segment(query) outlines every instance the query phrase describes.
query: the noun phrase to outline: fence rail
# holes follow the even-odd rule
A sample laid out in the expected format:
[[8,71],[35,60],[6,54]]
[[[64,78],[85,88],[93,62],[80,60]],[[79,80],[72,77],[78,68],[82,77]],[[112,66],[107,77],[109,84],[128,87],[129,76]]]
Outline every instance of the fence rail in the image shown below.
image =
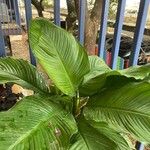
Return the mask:
[[[139,53],[140,53],[140,49],[145,27],[149,4],[150,4],[150,0],[141,0],[139,9],[137,19],[134,35],[133,43],[133,47],[132,54],[131,54],[129,62],[130,66],[137,65]],[[118,3],[116,20],[115,21],[115,30],[114,35],[113,46],[112,51],[109,57],[111,57],[111,65],[112,69],[116,69],[118,61],[120,61],[120,69],[123,69],[124,65],[124,61],[123,59],[119,60],[118,57],[119,50],[121,37],[122,29],[123,27],[124,15],[126,0],[119,0]],[[12,9],[11,10],[8,18],[8,12],[10,12],[6,10],[6,16],[5,21],[3,15],[1,15],[1,19],[0,20],[4,21],[0,21],[0,56],[5,56],[5,51],[4,40],[3,36],[8,34],[3,29],[4,24],[8,23],[9,26],[9,22],[12,23],[14,19],[16,24],[20,26],[20,19],[18,5],[18,1],[16,0],[12,1],[15,3],[11,3],[10,0],[6,1],[7,0],[0,0],[0,3],[5,3],[5,4],[9,3],[9,6],[13,5],[13,7],[8,8],[8,9]],[[108,21],[108,15],[110,0],[103,0],[103,5],[102,10],[103,11],[98,13],[102,13],[100,28],[99,36],[98,49],[98,55],[106,61],[107,61],[105,47],[106,33]],[[79,33],[78,38],[81,44],[84,44],[84,30],[85,24],[84,26],[85,20],[85,7],[86,5],[85,0],[80,0],[80,5],[79,30],[78,28]],[[60,25],[60,0],[54,0],[54,21],[56,25]],[[31,0],[24,0],[25,6],[26,17],[27,29],[29,28],[29,19],[30,21],[32,17],[31,4]],[[36,62],[29,45],[30,59],[32,64],[36,66]],[[144,147],[144,145],[138,143],[137,148],[138,150],[142,150]],[[13,20],[12,10],[14,10],[15,17]],[[4,9],[7,9],[6,5]],[[2,14],[2,10],[1,12],[0,14]]]

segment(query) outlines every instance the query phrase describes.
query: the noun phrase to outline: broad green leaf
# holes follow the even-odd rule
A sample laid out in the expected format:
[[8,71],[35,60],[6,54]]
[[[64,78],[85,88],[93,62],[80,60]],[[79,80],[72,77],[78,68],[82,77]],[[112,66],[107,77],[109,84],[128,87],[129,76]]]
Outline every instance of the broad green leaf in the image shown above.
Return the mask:
[[0,115],[0,149],[3,150],[42,150],[46,149],[50,150],[67,149],[69,145],[71,136],[75,133],[76,133],[76,124],[72,115],[69,113],[63,110],[62,108],[50,101],[54,97],[34,96],[24,98],[19,102],[13,108],[6,112],[1,112]]
[[[112,84],[108,84],[109,87],[106,87],[98,94],[90,98],[85,109],[84,110],[84,114],[86,118],[91,120],[108,122],[108,124],[111,124],[119,128],[129,132],[137,138],[142,141],[150,143],[150,83],[148,82],[129,82],[125,83],[120,85],[121,84],[119,84],[112,86]],[[124,82],[122,78],[118,83]],[[117,81],[120,78],[116,78]],[[125,80],[126,81],[126,77]]]
[[[90,67],[90,72],[84,76],[84,79],[82,84],[80,87],[80,94],[84,96],[90,96],[96,94],[99,90],[105,86],[107,79],[107,78],[111,77],[112,78],[115,76],[124,76],[127,78],[132,78],[131,81],[132,79],[135,83],[135,80],[143,80],[147,78],[150,79],[150,64],[149,64],[142,66],[137,66],[131,67],[127,69],[121,70],[115,70],[115,71],[110,69],[101,58],[99,58],[96,56],[91,56],[89,57]],[[115,82],[114,83],[115,85]]]
[[75,39],[71,34],[64,30],[59,27],[55,26],[54,24],[49,21],[45,19],[38,18],[38,19],[33,20],[31,23],[29,40],[33,51],[39,62],[53,81],[56,86],[64,93],[71,96],[74,96],[76,91],[77,91],[78,87],[82,81],[85,74],[89,72],[89,64],[88,57],[85,50]]
[[73,137],[72,138],[72,145],[70,149],[68,150],[111,150],[109,149],[115,150],[117,149],[117,145],[111,140],[103,134],[98,130],[94,128],[89,124],[88,123],[85,119],[80,119],[79,123],[78,124],[78,128],[79,132]]
[[97,76],[97,75],[111,71],[111,70],[103,60],[103,59],[100,58],[100,57],[93,55],[95,56],[88,56],[90,64],[90,72],[86,75],[85,80],[88,80],[95,76]]
[[141,80],[148,77],[150,78],[150,64],[145,64],[147,65],[139,66],[135,66],[122,70],[121,70],[118,72],[122,75],[125,75],[127,77],[132,77],[136,79],[141,79]]
[[99,132],[104,135],[109,139],[113,141],[117,146],[117,150],[129,150],[134,146],[131,146],[131,143],[127,143],[129,142],[129,138],[127,142],[126,139],[127,138],[123,138],[126,136],[127,137],[124,133],[120,133],[112,128],[106,123],[102,122],[97,122],[91,121],[90,124],[91,125]]
[[82,85],[80,87],[80,94],[85,95],[91,95],[95,93],[97,93],[97,92],[100,88],[104,86],[106,80],[107,74],[107,73],[111,71],[111,70],[105,63],[102,59],[97,56],[89,56],[90,68],[90,72],[84,76],[84,79]]
[[33,90],[37,92],[49,92],[49,90],[44,78],[42,76],[36,69],[35,67],[30,64],[26,61],[21,59],[15,59],[11,58],[7,57],[9,58],[0,58],[0,84],[1,84],[9,82],[13,82],[20,85],[25,88]]

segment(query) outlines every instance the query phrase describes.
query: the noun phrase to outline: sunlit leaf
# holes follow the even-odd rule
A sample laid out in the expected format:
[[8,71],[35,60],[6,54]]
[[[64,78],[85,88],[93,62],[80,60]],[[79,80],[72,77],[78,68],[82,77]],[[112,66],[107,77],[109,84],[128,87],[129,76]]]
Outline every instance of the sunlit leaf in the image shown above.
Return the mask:
[[21,59],[5,58],[0,58],[0,82],[1,84],[9,82],[13,82],[20,85],[25,88],[33,90],[37,92],[49,92],[49,90],[45,80],[42,76],[33,65],[30,64],[26,61]]
[[68,95],[73,96],[74,96],[76,91],[77,91],[78,87],[82,81],[85,74],[88,73],[90,68],[89,65],[88,57],[85,50],[76,40],[71,34],[64,30],[59,27],[56,26],[48,20],[39,18],[40,19],[36,19],[31,22],[30,33],[29,39],[33,52],[37,58],[39,63],[40,63],[54,83],[62,92]]

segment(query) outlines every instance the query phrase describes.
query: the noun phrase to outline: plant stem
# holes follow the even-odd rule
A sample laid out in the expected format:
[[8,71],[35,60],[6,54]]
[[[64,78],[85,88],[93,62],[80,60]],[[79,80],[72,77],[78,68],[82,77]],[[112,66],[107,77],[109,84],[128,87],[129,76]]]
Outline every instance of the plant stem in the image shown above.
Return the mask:
[[74,106],[73,113],[76,118],[79,114],[80,112],[80,100],[79,91],[77,91],[76,96],[74,99]]
[[75,116],[78,116],[80,112],[80,100],[79,91],[77,91],[76,100],[76,111]]
[[80,104],[80,100],[79,91],[77,91],[77,110]]

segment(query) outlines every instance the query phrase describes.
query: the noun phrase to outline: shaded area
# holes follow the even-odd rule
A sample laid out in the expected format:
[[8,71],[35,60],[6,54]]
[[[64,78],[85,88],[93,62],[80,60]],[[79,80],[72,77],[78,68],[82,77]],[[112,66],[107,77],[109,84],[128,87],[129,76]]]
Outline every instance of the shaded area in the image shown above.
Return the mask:
[[17,101],[18,99],[19,101],[19,98],[23,96],[21,93],[16,94],[12,92],[12,84],[10,84],[2,85],[1,83],[0,88],[0,111],[5,111],[11,108]]

